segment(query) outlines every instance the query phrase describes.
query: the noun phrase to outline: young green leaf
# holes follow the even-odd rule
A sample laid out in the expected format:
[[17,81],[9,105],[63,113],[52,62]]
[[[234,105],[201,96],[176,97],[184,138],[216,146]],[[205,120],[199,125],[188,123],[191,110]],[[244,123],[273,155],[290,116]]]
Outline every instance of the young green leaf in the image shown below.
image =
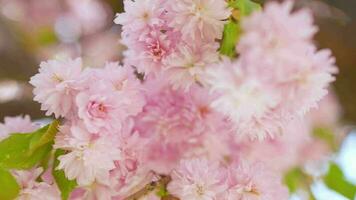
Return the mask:
[[3,200],[11,200],[15,199],[18,195],[20,190],[20,188],[16,180],[9,171],[2,168],[0,168],[0,199]]
[[240,20],[245,16],[246,16],[250,15],[253,11],[261,9],[260,5],[250,0],[234,0],[229,2],[229,6],[234,9],[232,13],[232,16],[225,25],[224,28],[223,34],[223,38],[220,45],[221,45],[219,50],[222,55],[225,55],[231,57],[237,56],[236,55],[235,47],[237,43],[242,32],[241,29],[241,25]]
[[33,135],[30,142],[30,151],[36,150],[37,148],[49,143],[51,143],[54,139],[54,138],[58,131],[59,122],[58,120],[54,120],[52,123],[44,127],[33,133]]
[[349,199],[352,200],[354,199],[356,192],[356,186],[346,180],[342,171],[339,167],[339,166],[334,163],[331,163],[329,167],[329,170],[324,179],[325,184],[331,189],[343,195]]
[[324,141],[325,142],[335,151],[336,151],[338,147],[337,144],[336,140],[335,135],[331,129],[324,127],[318,127],[313,130],[313,136]]
[[35,166],[45,158],[51,152],[54,136],[57,131],[58,121],[54,121],[52,124],[42,128],[32,133],[27,133],[23,134],[19,133],[12,134],[7,138],[0,142],[0,166],[7,169],[29,169]]
[[233,20],[229,20],[227,24],[225,25],[223,35],[223,39],[221,43],[220,50],[219,50],[221,54],[231,57],[234,57],[236,54],[235,50],[235,46],[237,42],[240,35],[241,31],[239,24],[235,21]]
[[60,189],[61,193],[62,200],[67,200],[71,192],[76,188],[77,184],[75,180],[69,180],[66,178],[63,170],[56,170],[56,168],[59,164],[58,156],[65,154],[64,150],[57,149],[55,153],[55,158],[53,167],[52,172],[52,174],[57,184],[59,189]]

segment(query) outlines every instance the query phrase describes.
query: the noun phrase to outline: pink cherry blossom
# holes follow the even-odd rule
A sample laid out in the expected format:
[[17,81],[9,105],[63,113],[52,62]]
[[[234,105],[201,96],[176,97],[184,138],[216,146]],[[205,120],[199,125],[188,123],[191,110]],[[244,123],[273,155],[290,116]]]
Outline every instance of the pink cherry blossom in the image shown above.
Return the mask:
[[164,27],[154,27],[146,29],[148,30],[142,33],[138,38],[132,37],[124,37],[122,42],[130,48],[124,52],[125,56],[125,63],[137,67],[138,71],[146,74],[147,75],[152,74],[157,75],[161,73],[165,68],[163,61],[175,50],[180,38],[179,32],[174,32],[172,28]]
[[229,173],[229,188],[226,195],[225,199],[230,200],[234,200],[238,199],[245,200],[288,200],[288,190],[281,182],[281,178],[272,171],[269,170],[259,163],[251,165],[247,164],[242,164],[237,167],[231,167]]
[[98,70],[96,74],[96,85],[90,85],[88,89],[79,93],[76,98],[76,103],[78,107],[78,115],[80,119],[82,119],[89,131],[96,132],[100,132],[101,129],[112,130],[119,130],[127,117],[135,115],[141,111],[145,101],[140,89],[140,83],[133,75],[133,71],[122,67],[115,63],[107,63],[106,67],[102,70]]
[[80,57],[74,60],[70,59],[62,60],[50,60],[46,62],[42,62],[40,65],[39,73],[31,78],[30,82],[34,87],[33,91],[35,96],[34,100],[41,103],[41,109],[47,111],[45,115],[49,115],[53,114],[57,117],[64,117],[70,114],[73,110],[74,105],[73,98],[76,92],[74,88],[77,80],[80,77],[82,64]]
[[136,1],[128,0],[124,0],[124,6],[125,12],[116,15],[115,23],[123,25],[124,29],[124,32],[128,31],[129,32],[134,31],[132,32],[137,32],[141,31],[148,26],[159,25],[163,23],[161,17],[164,11],[161,6],[164,1],[158,0],[159,1],[143,0],[134,0]]
[[192,39],[201,38],[205,40],[212,41],[215,39],[221,39],[225,20],[229,17],[231,13],[226,2],[222,0],[176,0],[170,4],[170,11],[172,11],[171,15],[174,16],[170,22],[170,26],[182,31],[183,37]]
[[202,159],[194,159],[190,160],[182,160],[179,165],[172,173],[172,180],[168,186],[168,191],[175,196],[181,199],[188,200],[217,200],[219,195],[226,189],[226,177],[221,168],[217,163],[212,162]]
[[17,170],[12,172],[12,173],[15,177],[20,187],[20,193],[17,199],[22,200],[59,200],[61,199],[59,191],[55,185],[44,182],[37,182],[36,179],[40,176],[42,172],[42,168],[36,168],[38,169],[34,169],[27,171],[23,171]]
[[[200,141],[200,137],[218,122],[211,119],[211,123],[206,123],[210,116],[209,103],[209,98],[204,98],[205,102],[201,99],[195,97],[204,93],[202,88],[196,87],[192,87],[190,92],[185,92],[182,90],[175,90],[167,84],[167,80],[160,78],[161,79],[147,80],[145,86],[147,93],[147,103],[140,114],[135,119],[135,127],[141,135],[149,140],[146,151],[148,163],[152,164],[152,168],[156,171],[163,172],[169,172],[179,159],[181,155],[189,149],[197,145]],[[203,97],[208,97],[206,93]]]
[[133,120],[127,120],[121,132],[119,133],[117,142],[119,149],[121,153],[120,158],[115,161],[115,169],[111,171],[111,179],[116,188],[122,192],[119,194],[126,193],[123,191],[130,189],[129,185],[134,185],[135,179],[140,179],[143,177],[147,177],[148,169],[145,165],[144,154],[147,149],[147,140],[141,137],[137,131],[132,128],[134,128],[134,124]]
[[[335,65],[335,60],[331,55],[330,50],[322,50],[318,51],[313,43],[312,39],[317,29],[313,24],[312,16],[309,10],[304,9],[292,12],[293,1],[287,1],[283,3],[272,2],[266,5],[264,11],[260,12],[256,12],[250,17],[245,19],[242,26],[244,30],[243,34],[237,48],[240,54],[240,61],[242,66],[250,73],[257,75],[264,85],[270,85],[276,87],[285,100],[278,110],[283,115],[292,117],[296,114],[303,115],[317,104],[327,93],[328,86],[334,79],[333,75],[337,72]],[[296,31],[295,27],[299,27]]]
[[218,97],[212,102],[211,106],[220,112],[229,117],[230,120],[235,123],[237,129],[237,133],[241,135],[247,135],[253,138],[263,139],[268,136],[272,137],[279,132],[276,132],[280,127],[278,123],[280,121],[278,118],[270,117],[274,115],[273,111],[279,104],[281,98],[275,88],[265,84],[257,77],[253,74],[249,74],[241,65],[238,61],[232,62],[227,58],[224,58],[221,63],[212,66],[208,69],[204,80],[210,85],[211,91],[217,93]]
[[111,137],[105,136],[98,137],[98,136],[87,131],[83,126],[78,124],[70,127],[62,127],[60,133],[57,137],[55,147],[63,149],[68,151],[68,153],[58,157],[60,163],[56,169],[63,169],[68,179],[72,180],[75,179],[80,186],[85,186],[90,185],[96,182],[108,184],[109,178],[109,171],[115,168],[114,161],[120,159],[121,152],[119,150],[115,141]]
[[300,158],[306,156],[301,153],[305,147],[311,145],[312,141],[312,137],[310,134],[311,128],[306,120],[297,118],[293,120],[286,123],[281,131],[283,133],[281,136],[267,139],[263,141],[245,141],[239,142],[244,146],[240,149],[241,159],[252,162],[263,162],[265,166],[271,169],[284,172],[293,167],[295,167],[302,163]]
[[205,70],[206,66],[210,64],[214,63],[218,61],[218,56],[217,49],[218,47],[216,43],[198,44],[194,46],[184,43],[179,45],[178,51],[170,55],[164,62],[167,65],[165,73],[171,83],[175,89],[181,88],[188,91],[189,87],[195,83],[202,83]]
[[5,117],[4,119],[4,123],[0,123],[0,142],[3,138],[4,139],[10,135],[12,133],[28,133],[36,130],[39,126],[32,122],[29,116],[27,115],[23,116],[9,117]]

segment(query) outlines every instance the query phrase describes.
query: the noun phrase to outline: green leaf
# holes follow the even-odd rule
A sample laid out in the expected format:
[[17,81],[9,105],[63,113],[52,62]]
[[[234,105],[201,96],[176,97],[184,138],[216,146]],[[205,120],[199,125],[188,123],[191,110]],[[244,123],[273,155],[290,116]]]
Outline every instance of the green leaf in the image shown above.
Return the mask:
[[250,0],[234,0],[229,3],[229,6],[233,8],[238,10],[240,14],[241,17],[247,16],[251,14],[252,12],[257,10],[261,10],[261,5]]
[[300,186],[301,185],[303,180],[302,180],[304,175],[300,168],[295,168],[286,173],[286,175],[284,177],[284,182],[287,186],[289,190],[291,193],[296,192],[296,191]]
[[59,122],[58,120],[54,120],[52,123],[44,127],[33,133],[33,135],[30,142],[30,149],[31,151],[35,150],[40,147],[53,141],[58,131]]
[[61,193],[62,200],[67,200],[71,192],[76,188],[77,184],[75,180],[68,180],[65,175],[63,170],[56,170],[56,168],[59,164],[58,156],[66,154],[65,153],[65,151],[60,149],[57,149],[55,153],[55,158],[53,167],[52,172],[52,174],[57,184],[59,189],[60,189]]
[[328,144],[332,149],[336,151],[337,149],[337,145],[335,137],[335,135],[331,129],[324,127],[315,127],[313,131],[313,136],[322,140]]
[[245,16],[246,16],[250,15],[253,11],[261,9],[260,5],[250,0],[234,0],[229,2],[229,6],[233,8],[232,16],[225,25],[224,28],[223,34],[223,38],[220,45],[221,45],[219,50],[222,55],[225,55],[231,57],[237,56],[236,55],[235,47],[237,43],[242,32],[240,24],[240,20]]
[[55,133],[56,135],[58,125],[58,121],[54,121],[51,125],[46,126],[32,133],[27,133],[23,134],[19,133],[12,134],[7,138],[0,142],[0,166],[7,169],[29,169],[35,166],[45,158],[46,158],[52,149],[52,146]]
[[353,200],[355,196],[356,192],[356,186],[346,180],[342,171],[339,167],[339,166],[334,163],[331,163],[329,167],[329,170],[324,179],[325,184],[330,188],[348,198],[351,200]]
[[220,50],[219,50],[221,54],[231,57],[234,57],[236,54],[235,47],[241,32],[240,26],[239,25],[236,21],[232,20],[229,20],[227,24],[225,25],[223,33],[223,38],[221,43]]
[[16,180],[9,171],[2,168],[0,168],[0,199],[3,200],[11,200],[15,199],[18,195],[20,190],[20,188]]
[[302,189],[308,193],[309,195],[309,199],[311,200],[315,200],[315,198],[310,188],[310,184],[312,183],[312,178],[310,177],[299,168],[295,168],[290,170],[285,174],[284,178],[284,182],[287,187],[288,187],[289,191],[291,194],[296,192],[297,190]]

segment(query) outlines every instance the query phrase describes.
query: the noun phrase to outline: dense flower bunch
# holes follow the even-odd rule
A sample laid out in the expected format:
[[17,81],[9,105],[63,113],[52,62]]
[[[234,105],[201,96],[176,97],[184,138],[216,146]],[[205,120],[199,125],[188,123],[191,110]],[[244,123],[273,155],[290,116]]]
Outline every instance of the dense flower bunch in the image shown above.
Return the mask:
[[[109,62],[100,68],[85,68],[81,59],[59,59],[42,62],[38,74],[31,78],[30,82],[34,87],[35,99],[48,114],[63,119],[53,144],[54,149],[63,150],[63,154],[58,156],[54,170],[63,170],[66,179],[77,182],[76,189],[70,194],[70,199],[158,199],[165,197],[187,200],[288,200],[288,189],[283,185],[281,177],[288,168],[321,158],[329,150],[309,135],[318,120],[309,112],[325,96],[337,70],[329,50],[318,50],[312,40],[317,29],[313,24],[311,15],[308,10],[292,11],[293,3],[289,1],[282,3],[268,3],[263,10],[242,18],[241,25],[243,32],[236,47],[237,57],[226,57],[219,54],[219,43],[222,39],[224,27],[233,11],[225,0],[125,0],[125,12],[117,15],[115,21],[122,26],[122,41],[127,47],[123,64]],[[20,199],[42,199],[45,193],[47,199],[60,199],[60,193],[51,175],[38,168],[28,172],[16,170],[12,172],[21,184]],[[8,137],[11,132],[31,132],[37,127],[27,117],[5,118],[5,123],[0,125],[0,139]],[[151,183],[159,184],[166,176],[171,180],[159,186],[157,195],[141,193]],[[315,155],[301,156],[307,147]],[[37,182],[39,176],[44,177],[42,182]],[[327,124],[336,122],[332,119]]]

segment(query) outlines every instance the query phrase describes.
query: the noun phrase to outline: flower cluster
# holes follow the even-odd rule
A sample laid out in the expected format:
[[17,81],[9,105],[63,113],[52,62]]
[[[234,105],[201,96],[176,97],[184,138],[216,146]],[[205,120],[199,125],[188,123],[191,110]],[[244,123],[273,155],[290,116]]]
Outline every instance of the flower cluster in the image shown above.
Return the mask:
[[[30,82],[34,87],[34,99],[47,114],[63,120],[52,146],[65,152],[57,158],[58,164],[54,170],[63,170],[65,177],[76,182],[77,187],[71,194],[71,199],[107,200],[118,199],[160,199],[155,195],[137,197],[136,194],[147,194],[139,190],[153,183],[161,183],[163,177],[170,177],[170,183],[161,184],[164,190],[161,196],[170,195],[183,200],[288,200],[288,193],[280,178],[288,168],[303,164],[312,159],[318,160],[328,149],[308,157],[301,156],[306,146],[315,142],[310,133],[316,119],[304,116],[326,95],[336,69],[329,50],[318,50],[311,39],[316,31],[311,15],[307,10],[292,11],[292,2],[268,3],[264,10],[255,12],[249,17],[245,17],[240,21],[243,33],[236,47],[238,58],[229,58],[219,55],[218,50],[224,27],[232,12],[226,0],[124,0],[125,12],[117,15],[115,21],[122,26],[122,43],[126,45],[124,64],[109,62],[99,68],[84,67],[81,59],[58,59],[40,63],[39,73],[31,78]],[[44,189],[49,199],[59,199],[58,188],[50,181],[32,183],[40,174],[35,170],[28,173],[35,178],[25,183],[21,194],[33,200]],[[29,117],[21,118],[6,118],[4,124],[0,124],[0,139],[7,137],[12,132],[25,132],[35,129]],[[27,176],[19,172],[14,172],[21,182]],[[334,110],[324,112],[338,112]]]
[[202,78],[205,68],[210,64],[218,61],[218,57],[217,50],[219,46],[216,40],[221,39],[224,25],[226,20],[231,14],[225,1],[199,0],[177,0],[169,1],[136,0],[138,1],[124,0],[125,12],[116,16],[115,23],[122,25],[122,42],[129,48],[125,53],[125,62],[129,65],[135,66],[139,72],[143,72],[148,76],[158,76],[163,74],[169,78],[169,82],[176,88],[182,88],[186,90],[196,82],[203,82]]
[[337,72],[334,59],[331,55],[330,50],[318,50],[312,41],[316,28],[312,23],[311,13],[307,10],[292,12],[292,1],[287,1],[281,4],[273,3],[267,4],[263,12],[256,12],[250,17],[242,21],[243,34],[236,48],[240,56],[234,61],[226,60],[209,69],[207,79],[213,90],[220,94],[219,98],[213,102],[212,106],[226,115],[236,124],[238,134],[247,135],[261,140],[267,137],[272,137],[283,132],[284,124],[291,120],[302,116],[312,108],[317,106],[318,101],[326,95],[328,86],[334,79],[333,74]]

